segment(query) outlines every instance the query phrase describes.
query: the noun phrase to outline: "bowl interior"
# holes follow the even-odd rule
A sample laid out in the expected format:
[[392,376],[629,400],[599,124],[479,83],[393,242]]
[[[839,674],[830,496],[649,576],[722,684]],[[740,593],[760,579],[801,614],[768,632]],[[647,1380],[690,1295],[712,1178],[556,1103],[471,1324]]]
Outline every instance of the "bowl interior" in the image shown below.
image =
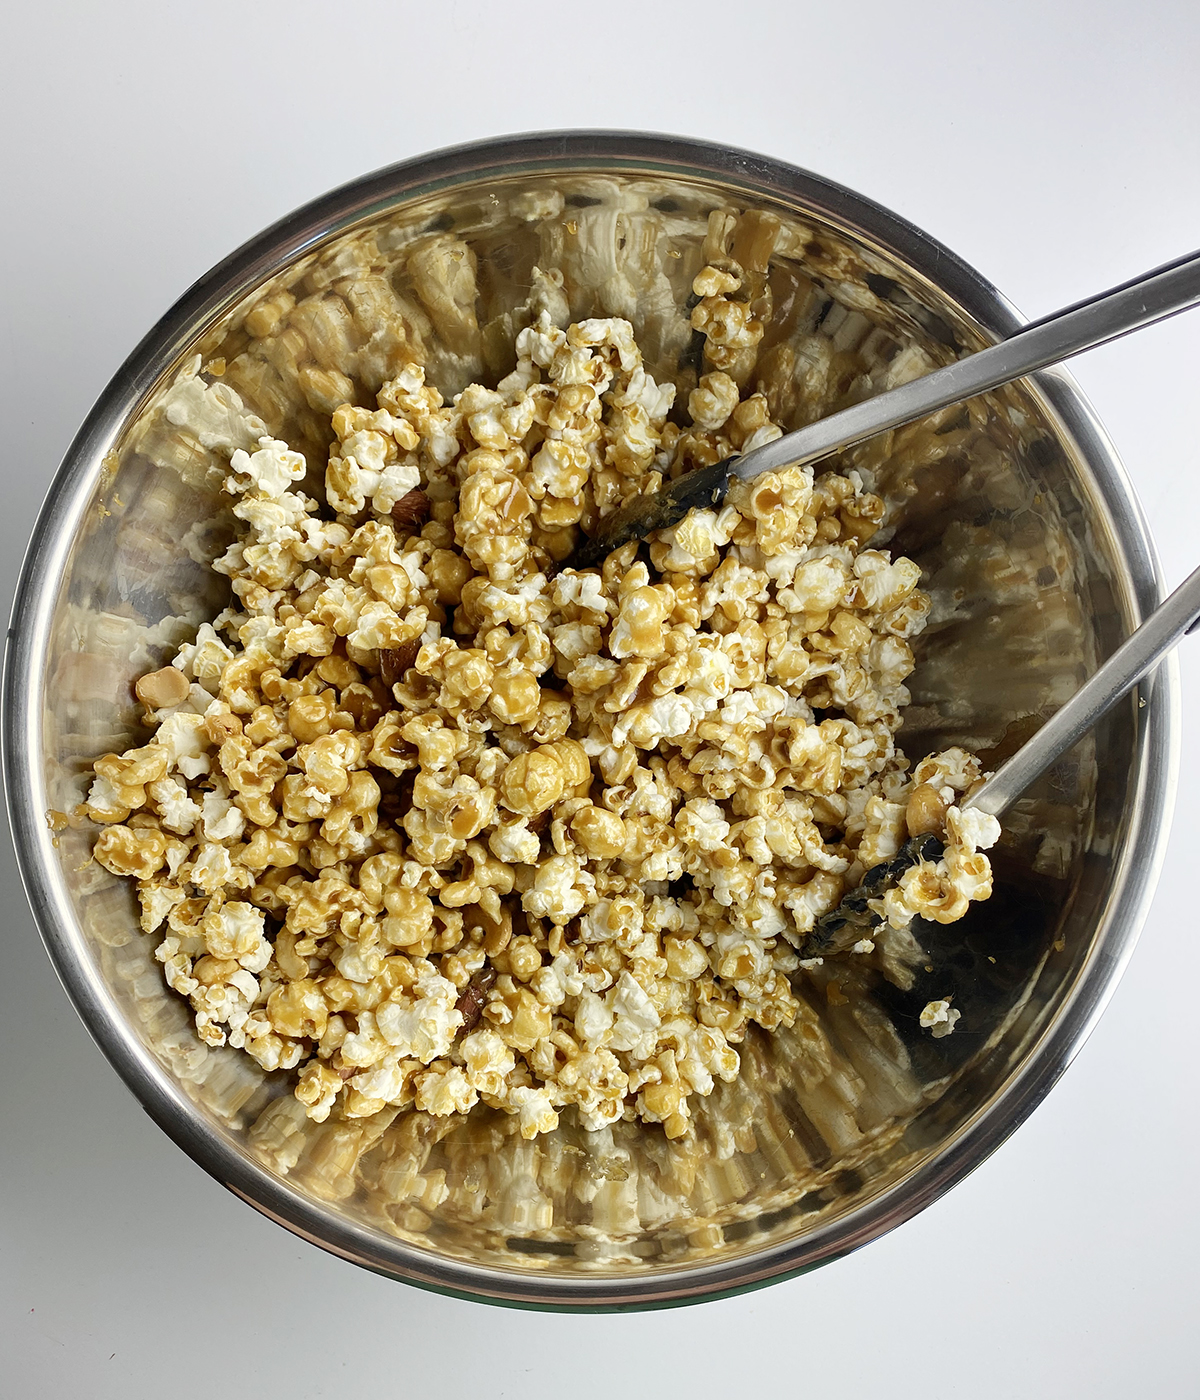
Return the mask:
[[[371,1120],[311,1123],[288,1090],[288,1075],[266,1075],[238,1052],[202,1046],[152,956],[158,937],[139,932],[132,889],[88,861],[94,830],[72,826],[45,840],[46,872],[69,916],[52,948],[102,1044],[140,1074],[154,1112],[209,1169],[307,1236],[388,1272],[502,1298],[596,1300],[677,1296],[762,1276],[834,1252],[920,1204],[915,1192],[997,1106],[1093,965],[1123,899],[1124,863],[1146,757],[1132,706],[1123,706],[1010,811],[995,859],[996,895],[958,924],[918,930],[927,958],[908,989],[832,964],[804,976],[796,1026],[746,1040],[741,1077],[700,1103],[694,1137],[675,1141],[635,1124],[587,1134],[567,1115],[557,1132],[527,1143],[505,1116],[476,1109],[465,1122],[391,1110]],[[308,246],[181,337],[155,385],[124,417],[111,452],[88,465],[46,643],[33,767],[40,810],[68,812],[82,799],[92,758],[143,740],[130,685],[223,606],[223,581],[207,569],[230,535],[219,423],[205,433],[182,428],[163,407],[163,389],[198,355],[204,379],[226,383],[321,475],[329,439],[330,386],[346,375],[356,401],[371,405],[403,339],[420,349],[431,379],[449,396],[474,380],[492,384],[511,367],[514,333],[527,319],[533,267],[562,272],[573,318],[616,315],[630,319],[654,376],[677,381],[681,405],[697,373],[688,318],[692,278],[712,253],[724,215],[757,211],[773,239],[768,276],[774,311],[756,366],[776,420],[790,429],[882,387],[898,358],[920,351],[939,364],[993,339],[1004,308],[936,286],[919,261],[795,189],[789,197],[660,168],[571,169],[487,171],[430,191],[398,187],[355,221]],[[844,456],[890,504],[885,540],[920,563],[935,607],[922,638],[901,745],[911,760],[952,743],[1001,758],[1125,636],[1152,581],[1128,543],[1137,528],[1114,520],[1110,486],[1043,386],[1000,390],[938,421],[888,434]],[[466,309],[441,302],[413,269],[439,243],[462,253],[475,283]],[[924,1002],[950,994],[963,1016],[955,1035],[935,1041],[917,1027]]]

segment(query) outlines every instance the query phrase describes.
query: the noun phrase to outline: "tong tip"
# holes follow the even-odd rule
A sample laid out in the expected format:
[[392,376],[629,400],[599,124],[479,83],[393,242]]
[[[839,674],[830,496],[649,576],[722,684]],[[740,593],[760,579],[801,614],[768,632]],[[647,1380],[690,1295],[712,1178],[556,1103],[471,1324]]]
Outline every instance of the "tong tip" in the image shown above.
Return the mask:
[[720,505],[728,488],[730,459],[682,475],[655,493],[638,492],[613,513],[603,519],[592,536],[582,539],[571,554],[558,565],[557,570],[598,568],[612,551],[633,540],[641,540],[653,531],[667,529],[679,523],[695,507]]

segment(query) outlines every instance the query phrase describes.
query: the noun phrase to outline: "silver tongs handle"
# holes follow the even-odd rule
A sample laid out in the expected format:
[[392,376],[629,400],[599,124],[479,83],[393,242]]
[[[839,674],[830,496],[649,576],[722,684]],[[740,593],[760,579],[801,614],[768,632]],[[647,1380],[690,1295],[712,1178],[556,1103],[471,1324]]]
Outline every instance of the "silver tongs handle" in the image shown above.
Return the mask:
[[730,475],[746,479],[791,465],[801,465],[984,392],[1186,310],[1200,303],[1200,250],[1158,268],[1091,299],[1073,305],[1033,323],[1003,341],[899,387],[834,414],[729,462]]
[[1064,704],[965,804],[998,817],[1041,774],[1094,726],[1196,623],[1200,615],[1200,567],[1148,617],[1071,699]]

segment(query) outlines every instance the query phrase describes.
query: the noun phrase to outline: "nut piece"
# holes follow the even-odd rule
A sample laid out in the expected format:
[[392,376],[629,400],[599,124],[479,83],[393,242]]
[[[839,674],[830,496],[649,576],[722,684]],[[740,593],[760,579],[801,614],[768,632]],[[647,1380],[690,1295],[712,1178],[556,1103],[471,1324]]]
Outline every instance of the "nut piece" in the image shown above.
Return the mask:
[[905,810],[905,820],[909,836],[914,837],[926,834],[941,834],[944,830],[947,810],[950,805],[934,787],[926,782],[913,788]]
[[142,676],[135,684],[135,694],[142,703],[153,709],[167,708],[179,704],[187,697],[190,687],[188,680],[179,669],[173,666],[166,666],[156,671]]
[[391,517],[399,529],[411,531],[428,519],[432,506],[430,499],[424,491],[415,487],[399,498],[391,508]]
[[419,640],[414,640],[395,648],[382,648],[379,653],[381,672],[384,683],[391,687],[402,680],[406,671],[415,664],[420,648]]

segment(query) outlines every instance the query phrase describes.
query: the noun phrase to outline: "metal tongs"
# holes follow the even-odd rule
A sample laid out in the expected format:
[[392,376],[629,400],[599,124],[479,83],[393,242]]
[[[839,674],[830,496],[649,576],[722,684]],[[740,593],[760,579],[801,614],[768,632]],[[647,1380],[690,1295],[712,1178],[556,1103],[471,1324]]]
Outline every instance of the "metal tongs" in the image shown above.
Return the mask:
[[628,542],[679,523],[691,509],[720,505],[732,479],[748,480],[764,472],[811,463],[889,429],[895,428],[1189,309],[1200,301],[1200,250],[1155,269],[1131,281],[1032,323],[1003,341],[910,382],[852,406],[755,449],[683,475],[656,492],[640,493],[601,521],[591,537],[582,539],[556,570],[598,567],[611,551]]
[[[656,493],[639,494],[603,521],[559,568],[597,567],[614,548],[680,522],[692,508],[720,505],[732,479],[748,480],[764,472],[813,461],[1189,309],[1200,302],[1200,252],[1195,252],[1031,324],[1002,342],[784,436],[750,452],[686,474]],[[1200,568],[1148,618],[1084,686],[1024,746],[963,804],[998,817],[1027,787],[1096,723],[1200,619]],[[802,947],[802,956],[813,957],[842,950],[881,921],[870,905],[920,860],[938,860],[944,847],[934,834],[912,836],[892,859],[871,869],[858,887],[818,921]]]
[[[1031,784],[1093,727],[1154,665],[1200,622],[1200,567],[1148,617],[1081,688],[1020,749],[960,805],[999,817]],[[922,860],[937,860],[942,854],[942,842],[930,833],[909,838],[893,858],[870,869],[859,886],[834,909],[819,919],[801,948],[801,957],[812,958],[843,950],[883,920],[871,908],[871,902],[880,898],[907,871]]]

